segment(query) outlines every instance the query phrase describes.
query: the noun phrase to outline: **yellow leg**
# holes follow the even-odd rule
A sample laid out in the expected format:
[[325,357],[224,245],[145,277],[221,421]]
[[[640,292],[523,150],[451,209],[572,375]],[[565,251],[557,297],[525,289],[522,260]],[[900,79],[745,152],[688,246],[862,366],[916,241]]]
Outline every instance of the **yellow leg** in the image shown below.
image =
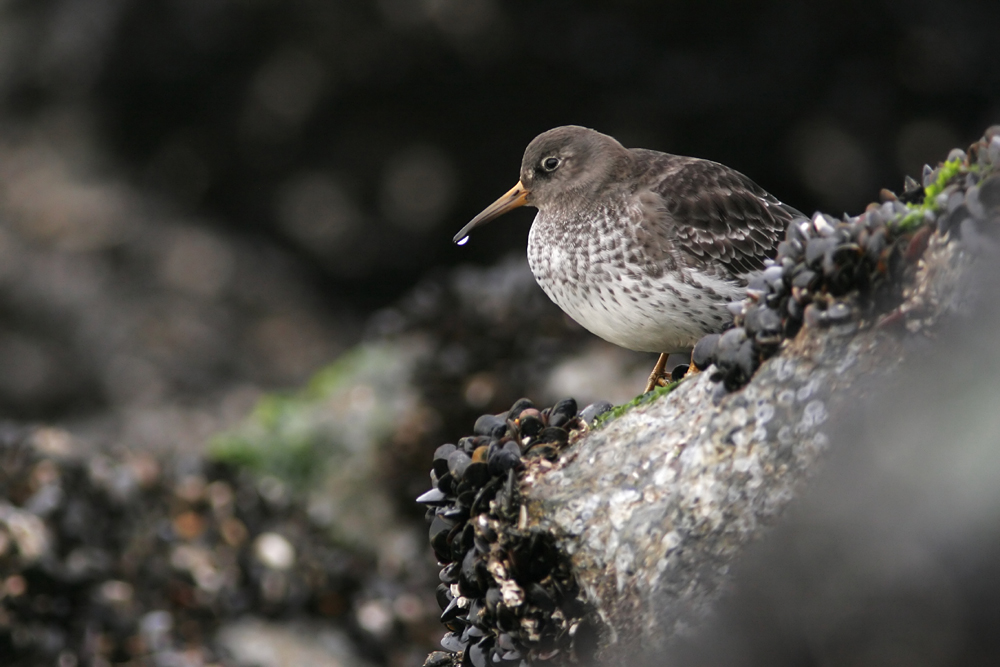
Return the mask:
[[644,393],[651,391],[659,385],[659,381],[663,376],[666,363],[669,355],[666,353],[661,353],[661,354],[648,379]]
[[693,350],[692,354],[688,369],[684,376],[685,377],[681,379],[686,379],[702,371],[698,368],[697,368],[693,360]]

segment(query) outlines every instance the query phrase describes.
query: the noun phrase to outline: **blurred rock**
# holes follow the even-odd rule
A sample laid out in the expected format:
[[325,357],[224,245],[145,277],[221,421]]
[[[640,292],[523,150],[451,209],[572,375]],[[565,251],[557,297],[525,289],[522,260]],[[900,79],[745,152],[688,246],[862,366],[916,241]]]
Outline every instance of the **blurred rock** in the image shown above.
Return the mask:
[[[406,542],[391,536],[387,542],[404,565],[377,567],[371,554],[333,544],[326,529],[312,520],[303,505],[274,483],[190,456],[163,462],[170,472],[152,475],[148,459],[82,458],[71,453],[55,456],[35,444],[54,440],[51,432],[6,424],[0,425],[0,537],[0,655],[4,665],[119,663],[209,665],[310,664],[361,665],[423,654],[434,646],[432,600],[420,594],[427,586],[419,537]],[[285,619],[283,624],[248,620],[247,615]],[[388,646],[379,645],[388,635],[408,638]],[[387,529],[374,522],[368,528],[376,533]]]
[[268,532],[258,536],[254,543],[254,554],[261,563],[270,568],[277,570],[287,570],[295,564],[295,553],[294,548],[288,540],[279,534]]
[[357,331],[349,315],[333,320],[320,305],[319,296],[281,253],[167,214],[128,186],[114,180],[86,175],[82,156],[38,137],[16,143],[0,143],[0,253],[11,257],[0,285],[0,356],[6,371],[0,379],[0,406],[25,417],[64,416],[100,438],[120,437],[135,448],[198,447],[204,438],[224,425],[218,407],[255,386],[257,391],[303,380],[319,365],[332,358]]
[[962,144],[962,139],[950,124],[939,120],[929,119],[913,120],[900,128],[897,140],[897,164],[902,174],[918,174],[924,164],[933,162],[933,156],[945,155],[953,146]]
[[253,618],[248,618],[222,626],[217,635],[219,643],[239,667],[287,667],[293,665],[316,667],[366,667],[373,664],[357,655],[348,636],[342,632],[328,627],[280,624]]
[[387,219],[396,226],[420,232],[424,232],[438,227],[454,203],[458,184],[454,166],[451,160],[438,149],[427,146],[415,146],[393,155],[386,166],[381,187],[380,206]]
[[655,355],[638,353],[605,344],[595,339],[579,353],[566,358],[553,368],[539,399],[542,403],[553,403],[561,397],[572,395],[581,406],[600,400],[607,400],[616,405],[626,403],[632,399],[640,392],[649,376],[649,372],[655,362]]
[[848,209],[855,202],[862,201],[868,196],[874,165],[868,148],[848,132],[827,120],[814,120],[799,124],[789,139],[789,154],[804,183],[819,199],[820,205],[833,210]]

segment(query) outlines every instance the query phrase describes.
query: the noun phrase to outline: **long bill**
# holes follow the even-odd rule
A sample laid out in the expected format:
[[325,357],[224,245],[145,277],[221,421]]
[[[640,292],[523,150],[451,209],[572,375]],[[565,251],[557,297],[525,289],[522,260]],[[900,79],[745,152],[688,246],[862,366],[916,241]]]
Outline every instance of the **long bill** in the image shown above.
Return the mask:
[[526,204],[526,199],[530,191],[525,188],[519,180],[514,187],[477,215],[454,236],[453,241],[460,244],[467,238],[471,230],[488,222],[500,216],[509,211],[522,206]]

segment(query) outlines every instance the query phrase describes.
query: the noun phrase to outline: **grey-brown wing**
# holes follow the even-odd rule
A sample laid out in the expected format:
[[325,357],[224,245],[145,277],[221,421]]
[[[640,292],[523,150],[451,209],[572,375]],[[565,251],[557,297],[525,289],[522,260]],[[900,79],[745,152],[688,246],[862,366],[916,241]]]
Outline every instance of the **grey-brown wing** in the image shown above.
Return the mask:
[[735,278],[764,269],[764,259],[775,257],[777,244],[783,239],[788,222],[803,215],[793,208],[782,203],[742,174],[721,164],[705,160],[663,155],[670,162],[646,173],[663,174],[649,183],[649,190],[657,196],[665,214],[661,219],[666,227],[663,231],[670,239],[677,252],[677,260],[683,264],[723,270]]

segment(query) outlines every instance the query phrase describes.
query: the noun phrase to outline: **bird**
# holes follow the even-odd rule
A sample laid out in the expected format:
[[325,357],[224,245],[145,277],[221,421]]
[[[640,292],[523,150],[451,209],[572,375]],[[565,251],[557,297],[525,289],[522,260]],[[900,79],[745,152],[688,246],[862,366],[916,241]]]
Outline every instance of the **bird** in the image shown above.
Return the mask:
[[524,152],[517,184],[473,218],[452,239],[463,246],[474,229],[520,206],[538,208],[528,236],[527,255],[531,272],[546,295],[577,323],[601,338],[630,350],[661,353],[644,390],[649,392],[662,382],[668,354],[689,353],[701,336],[726,330],[733,318],[727,304],[745,298],[747,282],[765,269],[765,260],[773,258],[789,222],[804,215],[771,195],[742,173],[717,162],[639,148],[626,148],[613,137],[589,128],[567,124],[535,136]]

